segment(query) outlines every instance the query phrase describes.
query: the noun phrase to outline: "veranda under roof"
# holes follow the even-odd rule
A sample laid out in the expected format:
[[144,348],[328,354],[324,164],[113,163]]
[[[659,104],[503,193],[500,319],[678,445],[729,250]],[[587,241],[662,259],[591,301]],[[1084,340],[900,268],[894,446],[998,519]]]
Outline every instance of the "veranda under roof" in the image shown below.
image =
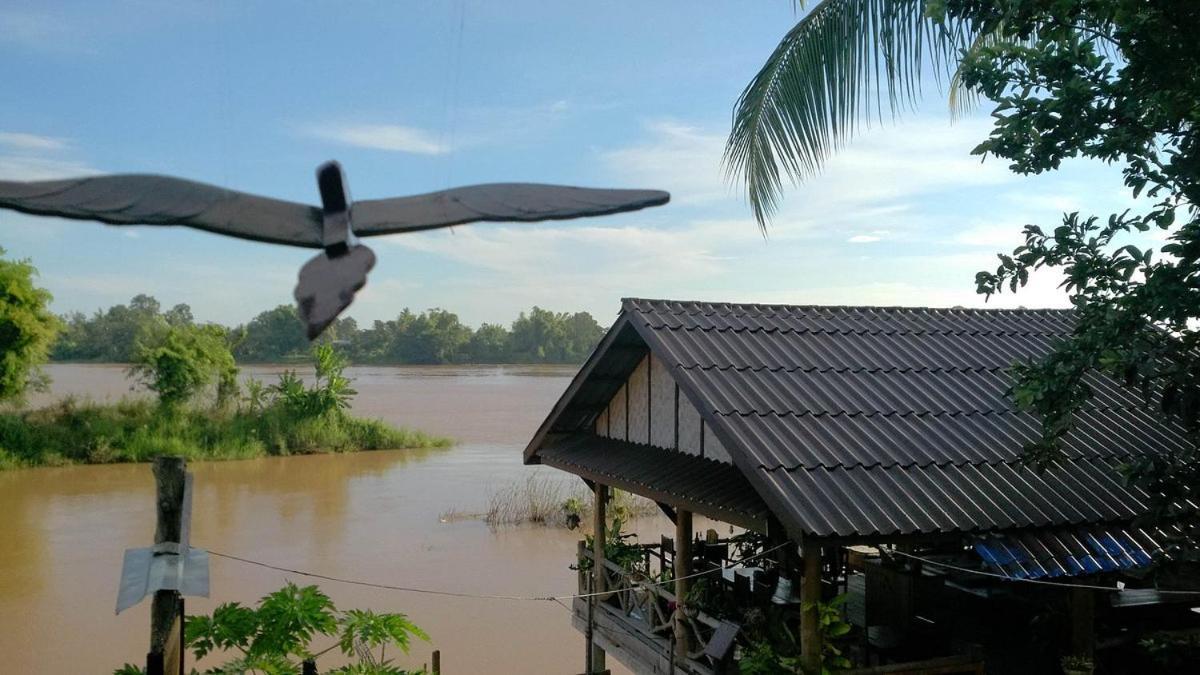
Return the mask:
[[[1043,357],[1073,327],[1071,310],[1001,310],[753,305],[626,299],[616,323],[565,392],[525,451],[525,463],[545,463],[628,488],[704,514],[703,493],[720,496],[708,510],[753,511],[747,487],[795,539],[892,541],[938,534],[997,534],[1016,536],[1082,526],[1111,536],[1077,538],[1082,542],[1138,541],[1137,550],[1153,556],[1159,545],[1144,534],[1121,538],[1148,508],[1148,494],[1126,484],[1120,465],[1141,456],[1191,447],[1185,429],[1155,414],[1138,394],[1099,374],[1088,378],[1095,395],[1063,442],[1065,458],[1040,474],[1022,465],[1023,448],[1041,436],[1038,419],[1014,408],[1006,393],[1012,363]],[[694,407],[711,437],[727,454],[727,463],[710,459],[698,465],[676,447],[650,433],[617,446],[598,442],[597,421],[648,356],[656,367],[645,371],[668,373],[682,401]],[[670,461],[693,467],[693,472],[661,470]],[[1119,559],[1139,562],[1141,554]],[[1070,564],[1051,568],[1073,572]]]

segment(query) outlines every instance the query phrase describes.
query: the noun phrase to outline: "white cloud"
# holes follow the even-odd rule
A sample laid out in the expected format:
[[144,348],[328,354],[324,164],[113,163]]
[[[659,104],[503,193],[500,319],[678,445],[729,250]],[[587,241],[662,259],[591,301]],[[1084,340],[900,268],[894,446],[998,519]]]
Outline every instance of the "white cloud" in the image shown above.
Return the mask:
[[[951,198],[955,189],[997,185],[1017,180],[1001,162],[982,163],[968,153],[987,132],[986,120],[951,125],[941,118],[905,121],[902,126],[870,130],[831,157],[824,171],[799,185],[786,187],[780,207],[769,228],[772,241],[820,226],[831,230],[842,224],[856,226],[885,224],[895,230],[890,218],[915,215],[913,201],[919,198]],[[670,190],[674,205],[713,208],[719,204],[745,215],[750,211],[738,191],[726,178],[722,161],[726,133],[670,120],[660,120],[647,125],[647,140],[601,153],[600,158],[610,173],[627,183]]]
[[449,152],[450,148],[428,132],[414,127],[390,124],[347,124],[307,128],[308,135],[328,141],[355,147],[395,152],[428,155],[439,155]]
[[651,123],[647,127],[650,138],[642,143],[603,152],[600,157],[610,172],[632,185],[641,185],[671,191],[674,202],[686,204],[704,203],[732,197],[732,189],[723,182],[721,160],[725,139],[723,134],[668,120]]
[[16,150],[31,151],[61,150],[67,147],[67,143],[64,139],[25,133],[0,131],[0,144]]
[[7,154],[0,154],[0,180],[35,181],[74,177],[97,173],[97,171],[83,162],[62,156],[62,152],[71,146],[67,139],[14,131],[0,131],[0,148]]
[[1057,286],[1061,278],[1052,273],[1040,271],[1031,276],[1030,282],[1016,293],[1004,293],[987,298],[974,292],[972,287],[961,285],[950,287],[932,284],[901,281],[873,281],[856,284],[815,286],[776,291],[729,289],[717,289],[697,299],[730,302],[749,302],[769,304],[797,304],[995,308],[1068,308],[1070,304],[1066,294]]
[[0,155],[0,180],[33,181],[75,177],[98,173],[95,169],[85,163],[77,161],[52,159],[30,156],[8,155]]
[[[435,232],[407,234],[388,238],[386,242],[408,249],[438,256],[477,268],[516,278],[529,277],[543,284],[551,277],[556,285],[563,276],[592,278],[625,274],[641,276],[648,274],[665,278],[700,277],[714,272],[723,257],[713,254],[715,238],[731,239],[723,226],[719,232],[712,228],[694,227],[681,230],[638,226],[606,227],[579,225],[477,226]],[[756,235],[748,228],[742,230],[744,237],[752,240]]]
[[847,243],[871,243],[880,241],[890,235],[890,232],[886,230],[875,230],[868,233],[855,235],[847,239]]

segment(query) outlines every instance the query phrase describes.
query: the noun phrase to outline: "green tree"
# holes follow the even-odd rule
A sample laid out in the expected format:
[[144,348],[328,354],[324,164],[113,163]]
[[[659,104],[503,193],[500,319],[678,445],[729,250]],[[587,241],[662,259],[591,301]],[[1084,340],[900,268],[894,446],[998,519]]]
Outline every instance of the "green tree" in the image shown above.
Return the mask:
[[391,333],[386,352],[392,360],[402,363],[423,364],[439,364],[463,361],[464,350],[471,337],[471,330],[462,324],[456,314],[436,308],[417,314],[406,308],[388,327]]
[[160,402],[168,407],[177,406],[193,398],[211,384],[216,383],[218,405],[228,401],[236,392],[237,368],[229,348],[226,329],[220,326],[209,324],[200,326],[190,325],[172,325],[159,330],[149,330],[139,340],[131,372],[160,397]]
[[259,314],[238,331],[241,336],[237,344],[235,353],[239,360],[253,362],[275,362],[304,355],[309,351],[309,343],[304,333],[303,325],[293,305],[281,305]]
[[582,362],[589,356],[605,333],[605,329],[587,312],[576,312],[565,319],[565,328],[568,345],[567,354],[567,360],[571,362]]
[[45,290],[37,287],[34,282],[37,271],[28,260],[14,261],[3,259],[4,250],[0,247],[0,401],[18,399],[32,386],[39,386],[45,380],[39,368],[47,359],[60,322],[47,308],[52,296]]
[[[1026,225],[1025,243],[1001,259],[996,271],[977,274],[978,291],[987,295],[1024,286],[1032,270],[1049,268],[1061,271],[1077,317],[1071,336],[1041,362],[1017,365],[1013,394],[1019,404],[1039,414],[1043,422],[1043,441],[1031,449],[1031,459],[1042,465],[1062,458],[1058,443],[1072,425],[1075,413],[1092,397],[1088,373],[1102,371],[1133,387],[1144,400],[1194,433],[1200,426],[1200,220],[1200,62],[1194,44],[1200,25],[1200,4],[1181,1],[1094,0],[1076,3],[1006,1],[988,4],[951,0],[946,9],[997,33],[996,42],[964,59],[963,81],[997,103],[993,131],[974,152],[1004,158],[1017,173],[1035,174],[1056,169],[1064,158],[1086,157],[1120,165],[1131,194],[1148,196],[1139,209],[1103,216],[1069,213],[1055,226]],[[1157,498],[1156,515],[1184,528],[1184,542],[1196,542],[1200,527],[1192,501],[1200,484],[1200,460],[1191,447],[1145,460],[1132,467],[1131,476]]]
[[523,311],[514,322],[512,328],[512,337],[513,353],[517,360],[539,363],[548,362],[565,362],[569,360],[570,349],[566,323],[566,315],[542,309],[535,305],[527,316]]
[[511,360],[512,339],[510,331],[502,325],[483,323],[472,335],[466,349],[470,361],[476,363],[504,363]]
[[176,305],[162,315],[168,324],[175,325],[189,325],[195,322],[190,306],[182,303]]

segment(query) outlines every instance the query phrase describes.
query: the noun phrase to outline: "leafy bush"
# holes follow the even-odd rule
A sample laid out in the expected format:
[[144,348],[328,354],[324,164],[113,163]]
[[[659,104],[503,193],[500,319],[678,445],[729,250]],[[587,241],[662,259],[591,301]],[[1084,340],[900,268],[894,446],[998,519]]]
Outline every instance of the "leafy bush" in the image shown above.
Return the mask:
[[218,673],[260,670],[267,672],[295,672],[299,670],[299,661],[317,657],[310,646],[313,640],[323,636],[336,638],[336,646],[345,656],[359,656],[360,662],[332,672],[339,673],[407,673],[394,668],[386,657],[387,647],[394,647],[407,654],[413,638],[429,641],[428,635],[401,613],[380,614],[367,610],[338,611],[332,600],[315,586],[300,587],[290,582],[285,587],[262,598],[255,609],[235,603],[221,604],[210,616],[190,617],[186,624],[185,642],[198,660],[213,652],[232,652],[237,655],[230,661],[207,672]]
[[[259,673],[275,675],[291,675],[300,673],[302,662],[337,648],[347,657],[357,657],[355,662],[327,672],[348,675],[413,675],[426,672],[402,670],[385,657],[390,646],[408,654],[413,638],[429,642],[429,636],[402,613],[383,613],[354,609],[339,612],[329,597],[314,585],[301,587],[289,582],[284,588],[264,596],[253,609],[235,602],[219,605],[210,616],[187,617],[184,641],[197,660],[212,654],[232,653],[233,657],[222,665],[206,670],[208,674]],[[311,642],[322,637],[336,638],[335,644],[319,652],[313,652]],[[138,675],[144,671],[136,666],[124,664],[113,675]]]
[[[11,261],[0,258],[0,401],[21,398],[30,386],[38,386],[44,382],[38,367],[46,361],[60,322],[47,308],[51,298],[48,292],[35,286],[33,280],[38,271],[27,261]],[[4,249],[0,247],[0,257],[4,254]]]
[[225,329],[218,325],[167,325],[160,330],[146,330],[139,338],[130,372],[158,396],[161,403],[169,407],[177,406],[192,399],[211,383],[217,381],[217,403],[224,403],[236,390],[237,368],[230,350]]
[[294,371],[286,371],[280,375],[278,383],[268,388],[268,392],[274,397],[272,402],[282,406],[292,415],[301,418],[319,418],[331,415],[340,415],[348,409],[352,398],[357,392],[350,386],[352,381],[343,374],[349,362],[329,344],[320,344],[313,351],[316,382],[312,387],[306,387]]

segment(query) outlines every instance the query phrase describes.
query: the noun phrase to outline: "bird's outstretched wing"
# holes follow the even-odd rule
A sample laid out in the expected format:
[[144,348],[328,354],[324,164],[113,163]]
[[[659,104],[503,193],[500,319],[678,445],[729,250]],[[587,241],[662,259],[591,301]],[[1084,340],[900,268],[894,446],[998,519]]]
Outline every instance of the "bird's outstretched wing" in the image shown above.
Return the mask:
[[361,237],[432,229],[478,221],[533,221],[566,219],[605,215],[661,205],[669,201],[669,193],[653,190],[597,189],[554,185],[519,183],[499,183],[469,186],[401,198],[355,201],[353,207],[354,232]]
[[115,225],[182,225],[246,239],[313,248],[322,247],[322,220],[320,208],[239,192],[207,184],[165,176],[129,174],[87,177],[74,179],[36,182],[18,182],[0,181],[0,207],[32,214],[99,221]]

